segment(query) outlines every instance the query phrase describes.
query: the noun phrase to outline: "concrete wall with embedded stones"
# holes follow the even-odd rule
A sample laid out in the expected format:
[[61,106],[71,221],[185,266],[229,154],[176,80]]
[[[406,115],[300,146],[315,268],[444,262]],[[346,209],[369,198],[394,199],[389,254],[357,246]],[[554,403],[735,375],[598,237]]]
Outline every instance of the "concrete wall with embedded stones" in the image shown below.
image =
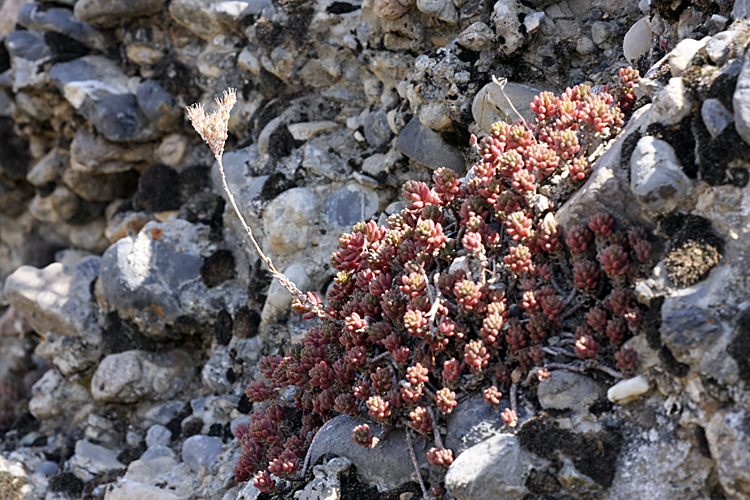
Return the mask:
[[[560,214],[563,224],[602,209],[658,227],[665,255],[638,292],[653,311],[654,328],[630,341],[641,357],[640,371],[653,389],[639,402],[592,412],[575,402],[602,399],[604,384],[585,377],[552,376],[532,411],[551,411],[556,422],[519,436],[498,431],[496,415],[468,404],[448,429],[472,429],[453,446],[468,450],[448,473],[455,498],[521,498],[528,493],[556,498],[750,498],[750,371],[747,317],[747,163],[750,156],[750,56],[745,55],[750,29],[740,18],[748,16],[747,2],[627,0],[416,0],[255,0],[226,2],[211,0],[63,0],[53,3],[4,0],[0,7],[0,282],[4,289],[0,332],[0,432],[4,432],[0,473],[14,479],[0,485],[27,498],[234,498],[240,489],[230,478],[239,447],[230,432],[250,409],[242,395],[260,356],[285,349],[306,329],[302,319],[289,315],[290,296],[269,277],[224,199],[213,157],[185,120],[185,105],[210,101],[228,87],[238,88],[225,155],[228,182],[264,250],[301,289],[324,292],[334,275],[328,261],[340,234],[360,220],[382,220],[401,209],[400,185],[407,179],[427,179],[435,168],[445,165],[464,173],[475,157],[468,148],[470,133],[482,134],[498,118],[515,120],[538,90],[560,91],[574,83],[607,84],[620,66],[633,64],[649,77],[639,90],[651,103],[595,169],[591,179]],[[607,444],[605,482],[585,475],[576,448],[561,442],[541,451],[528,443],[565,437],[578,444],[605,427],[617,429]],[[382,488],[410,466],[401,448],[386,457],[384,471],[357,453],[318,470],[333,490],[351,461]],[[332,436],[319,457],[349,439]],[[509,80],[503,92],[491,76]],[[478,458],[490,465],[477,473]]]

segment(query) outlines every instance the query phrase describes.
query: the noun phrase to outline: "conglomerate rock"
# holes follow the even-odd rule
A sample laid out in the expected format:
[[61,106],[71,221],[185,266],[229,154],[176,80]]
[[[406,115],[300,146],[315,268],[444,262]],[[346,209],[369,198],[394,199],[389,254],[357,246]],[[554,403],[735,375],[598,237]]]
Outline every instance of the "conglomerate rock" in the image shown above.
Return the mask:
[[[81,498],[92,493],[102,498],[217,499],[258,498],[258,489],[233,482],[232,471],[243,447],[233,436],[259,406],[244,395],[249,382],[265,380],[257,360],[287,351],[310,324],[289,312],[291,297],[270,277],[232,211],[214,159],[182,118],[184,105],[208,101],[228,87],[238,88],[224,159],[227,182],[263,250],[304,290],[325,295],[335,275],[330,259],[341,233],[360,220],[385,221],[405,207],[400,191],[405,180],[428,180],[440,166],[468,175],[475,158],[470,134],[485,135],[495,120],[534,119],[528,104],[540,91],[561,92],[575,84],[610,85],[619,67],[631,64],[642,72],[637,106],[621,134],[598,152],[587,180],[555,214],[564,233],[597,212],[609,211],[621,224],[654,230],[654,266],[634,289],[645,314],[640,332],[625,344],[639,353],[635,371],[650,389],[633,402],[611,403],[604,393],[616,380],[605,372],[573,373],[550,364],[549,379],[516,382],[517,394],[496,395],[502,406],[518,401],[515,429],[476,392],[466,391],[451,417],[439,416],[446,446],[455,452],[452,466],[427,465],[428,438],[414,439],[416,459],[429,486],[442,486],[455,498],[695,498],[749,498],[750,338],[747,322],[750,135],[750,9],[745,1],[529,0],[525,1],[359,0],[136,1],[66,0],[55,3],[5,1],[0,12],[19,23],[0,42],[0,284],[4,290],[0,307],[11,306],[0,321],[0,498]],[[286,485],[279,499],[420,491],[403,431],[373,428],[381,446],[369,451],[351,442],[351,429],[365,420],[337,416],[319,433],[305,479]],[[278,400],[293,408],[294,391],[279,392]],[[288,425],[298,425],[302,415],[290,413]],[[12,318],[24,314],[30,329]]]

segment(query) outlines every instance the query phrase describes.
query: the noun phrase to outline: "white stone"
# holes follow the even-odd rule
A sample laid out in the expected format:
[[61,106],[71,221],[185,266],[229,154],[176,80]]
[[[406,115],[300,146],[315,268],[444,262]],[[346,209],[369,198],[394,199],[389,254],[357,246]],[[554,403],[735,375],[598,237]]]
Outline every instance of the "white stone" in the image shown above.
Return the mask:
[[673,77],[665,87],[655,96],[649,118],[649,123],[659,122],[665,125],[676,125],[690,113],[692,102],[684,90],[684,85],[682,79],[678,77]]
[[650,23],[648,17],[644,17],[635,23],[627,32],[623,40],[623,52],[628,62],[633,63],[642,56],[648,53],[651,47],[651,43],[652,33]]
[[617,383],[608,390],[607,395],[609,401],[619,404],[624,404],[639,398],[642,395],[649,391],[650,387],[649,383],[643,376],[639,375],[629,379],[622,380]]
[[673,211],[680,203],[685,201],[692,187],[692,182],[685,174],[680,166],[673,149],[667,142],[651,136],[645,136],[640,139],[631,157],[631,170],[630,183],[632,191],[648,209],[657,214],[665,214]]
[[698,51],[705,46],[707,40],[686,39],[682,41],[674,48],[669,57],[669,63],[671,72],[673,77],[678,77],[682,75],[689,65],[693,57]]
[[265,209],[262,217],[266,239],[272,253],[279,254],[289,254],[307,248],[312,235],[313,228],[311,226],[318,212],[318,199],[310,189],[304,188],[292,188],[282,193],[273,200]]
[[735,127],[737,132],[746,143],[750,144],[750,52],[746,52],[743,61],[742,69],[741,69],[733,96],[733,105],[735,117]]
[[167,490],[162,489],[155,486],[148,485],[124,478],[121,478],[111,487],[106,490],[104,500],[132,500],[136,499],[143,500],[181,500],[182,498]]

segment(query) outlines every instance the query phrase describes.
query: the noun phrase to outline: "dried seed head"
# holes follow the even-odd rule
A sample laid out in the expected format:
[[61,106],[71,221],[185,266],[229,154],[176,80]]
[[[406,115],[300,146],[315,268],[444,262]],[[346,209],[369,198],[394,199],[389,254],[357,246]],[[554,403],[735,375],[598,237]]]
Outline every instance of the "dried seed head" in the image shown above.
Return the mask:
[[231,110],[236,101],[236,89],[229,88],[228,90],[224,91],[223,98],[216,98],[217,105],[218,109],[207,116],[205,112],[202,104],[197,104],[187,107],[188,117],[195,129],[208,144],[217,160],[222,156],[225,142],[227,138],[227,127]]

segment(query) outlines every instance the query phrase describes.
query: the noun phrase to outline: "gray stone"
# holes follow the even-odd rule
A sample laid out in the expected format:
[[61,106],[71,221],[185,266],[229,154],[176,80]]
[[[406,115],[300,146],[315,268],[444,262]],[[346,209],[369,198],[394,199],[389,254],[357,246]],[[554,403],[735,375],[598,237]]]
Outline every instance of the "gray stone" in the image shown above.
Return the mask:
[[735,0],[733,5],[732,16],[735,19],[744,19],[750,17],[750,0]]
[[217,424],[223,425],[230,421],[231,412],[237,408],[237,402],[235,397],[221,396],[212,396],[202,397],[191,400],[190,404],[193,409],[193,415],[203,420],[205,432],[208,433],[211,427]]
[[209,40],[218,35],[222,34],[226,28],[225,23],[238,29],[241,19],[248,15],[258,15],[266,2],[259,1],[245,2],[246,1],[226,2],[207,0],[175,0],[169,4],[169,13],[172,19],[200,37]]
[[454,457],[459,455],[468,449],[483,441],[501,432],[504,426],[500,413],[492,406],[486,403],[483,398],[474,397],[462,402],[456,406],[447,419],[447,434],[445,438],[445,446],[454,451]]
[[388,124],[387,115],[386,110],[380,110],[368,114],[364,121],[364,134],[368,144],[374,147],[379,147],[388,142],[393,135]]
[[38,473],[48,477],[55,475],[59,472],[59,468],[56,462],[50,461],[45,461],[39,466],[35,469],[34,474]]
[[520,444],[515,436],[507,434],[499,434],[481,442],[465,451],[455,459],[445,476],[445,488],[458,500],[520,500],[529,492],[524,485],[528,471]]
[[181,458],[190,468],[194,472],[199,472],[202,466],[210,467],[215,462],[222,450],[223,446],[222,441],[215,437],[200,435],[196,435],[188,438],[183,442]]
[[79,127],[72,142],[70,152],[70,165],[74,170],[89,174],[109,174],[127,171],[133,169],[143,170],[152,159],[154,154],[154,143],[141,143],[124,145],[108,141],[98,135],[89,127]]
[[[141,141],[152,140],[162,135],[164,131],[158,122],[151,122],[139,105],[139,99],[131,90],[133,83],[114,62],[101,56],[86,56],[67,62],[54,64],[49,72],[50,78],[70,104],[90,121],[103,136],[112,141]],[[178,114],[174,107],[163,110],[170,119],[166,121],[177,119]],[[147,104],[146,111],[150,110],[149,106],[157,101],[149,100],[149,92],[140,100]],[[152,115],[157,112],[151,111]]]
[[733,381],[737,379],[738,371],[737,365],[731,357],[727,355],[726,350],[730,335],[722,328],[720,319],[713,311],[683,302],[678,299],[668,299],[662,312],[662,339],[665,345],[679,362],[686,364],[698,372],[719,380]]
[[327,120],[327,121],[302,122],[289,124],[287,127],[295,140],[302,141],[307,141],[318,135],[340,127],[340,124],[334,121]]
[[97,257],[87,257],[74,266],[65,266],[58,263],[54,263],[41,270],[28,266],[19,267],[5,282],[4,293],[7,300],[28,319],[34,329],[42,335],[49,331],[68,336],[80,336],[89,341],[99,340],[101,331],[96,321],[92,294],[90,288],[91,283],[99,274],[101,258]]
[[91,380],[91,393],[95,400],[103,402],[133,403],[142,399],[166,400],[174,397],[188,381],[192,375],[191,369],[192,363],[187,355],[181,351],[173,351],[165,353],[155,353],[146,351],[134,350],[106,356],[99,365]]
[[126,466],[117,460],[118,451],[94,444],[86,440],[78,440],[75,445],[75,453],[66,463],[65,467],[80,479],[84,481],[89,481],[95,476],[100,474],[125,468]]
[[392,168],[402,156],[396,149],[391,149],[385,154],[377,153],[364,159],[362,166],[362,171],[371,176],[376,177],[381,174],[390,172]]
[[138,237],[124,237],[107,249],[102,258],[102,270],[97,289],[101,303],[109,310],[117,310],[120,316],[136,323],[146,335],[163,338],[171,334],[166,328],[181,316],[189,316],[199,323],[214,320],[217,309],[228,308],[246,300],[246,290],[234,280],[225,281],[209,289],[203,281],[200,271],[206,257],[216,251],[209,236],[210,228],[201,224],[192,224],[180,218],[162,223],[150,222],[139,232]]
[[458,12],[452,0],[417,0],[416,3],[417,9],[431,16],[437,17],[441,21],[451,24],[458,24]]
[[156,126],[161,129],[168,129],[174,126],[182,116],[183,110],[180,106],[178,106],[174,97],[164,90],[158,82],[154,80],[145,80],[137,87],[136,96],[138,106],[145,116]]
[[737,408],[726,408],[718,411],[711,419],[705,428],[706,436],[711,453],[711,457],[715,460],[719,481],[730,498],[746,498],[750,497],[750,444],[750,417],[745,410]]
[[172,432],[161,424],[156,424],[151,426],[148,430],[146,434],[146,444],[149,448],[158,445],[168,445],[172,437]]
[[66,377],[83,371],[95,365],[99,360],[102,354],[100,346],[96,343],[90,343],[79,337],[60,335],[53,332],[49,332],[44,335],[43,340],[39,343],[34,351],[36,355],[44,359],[51,359],[53,363]]
[[720,64],[724,62],[728,45],[735,38],[735,31],[725,31],[716,34],[707,41],[705,45],[706,54],[714,64]]
[[587,55],[592,54],[597,51],[597,46],[591,38],[587,36],[583,36],[578,39],[576,46],[576,53],[583,55]]
[[30,169],[26,176],[26,180],[31,184],[37,187],[40,187],[56,181],[61,177],[64,167],[70,160],[70,156],[66,154],[56,147],[54,147]]
[[666,142],[651,136],[645,136],[639,140],[631,158],[631,189],[643,205],[656,214],[663,215],[673,211],[686,201],[692,186],[692,182],[683,171],[671,146]]
[[[141,458],[130,463],[125,478],[144,484],[151,484],[164,483],[165,476],[169,474],[178,464],[172,451],[172,455],[155,456],[149,459]],[[164,446],[160,445],[155,448],[164,448]]]
[[[261,313],[262,320],[267,323],[282,314],[287,313],[290,309],[293,299],[289,291],[278,282],[278,280],[274,280],[269,288],[266,300]],[[302,265],[296,263],[283,270],[283,274],[289,278],[300,290],[306,290],[310,285],[310,279]]]
[[715,98],[709,98],[704,101],[701,107],[701,117],[707,129],[712,137],[717,137],[734,119],[733,114],[724,107],[719,99]]
[[34,385],[32,389],[33,396],[29,403],[28,409],[38,420],[51,420],[60,419],[66,421],[66,425],[82,423],[91,411],[92,401],[89,392],[80,384],[66,380],[58,369],[50,369]]
[[69,168],[63,172],[62,179],[65,184],[77,195],[81,198],[87,201],[100,202],[106,202],[131,195],[135,189],[137,182],[137,176],[135,172],[128,171],[103,175],[91,175]]
[[746,51],[744,57],[741,69],[733,96],[733,105],[735,120],[735,127],[737,132],[746,143],[750,144],[750,51]]
[[530,13],[529,9],[524,6],[517,0],[498,0],[494,5],[492,19],[495,26],[495,32],[499,39],[504,40],[503,44],[495,48],[504,55],[509,56],[521,47],[525,40],[524,36],[521,32],[521,28],[520,15]]
[[428,128],[438,131],[446,131],[451,129],[453,122],[448,112],[448,108],[444,102],[436,101],[424,105],[420,108],[419,117],[421,123]]
[[332,194],[327,200],[325,210],[325,218],[327,223],[336,228],[347,228],[360,221],[368,221],[377,211],[379,207],[378,195],[374,190],[356,183],[349,183]]
[[476,95],[472,104],[472,114],[475,121],[482,130],[489,133],[493,124],[498,121],[505,121],[512,124],[520,118],[531,122],[535,117],[528,104],[533,101],[534,96],[538,95],[541,90],[525,85],[511,83],[507,83],[502,87],[494,81],[485,85]]
[[227,346],[223,346],[212,354],[209,358],[201,371],[201,378],[205,386],[215,392],[231,392],[234,385],[227,378],[227,373],[229,369],[234,369],[234,363],[233,363]]
[[527,33],[532,34],[538,30],[545,18],[545,13],[540,11],[541,12],[534,12],[524,17],[524,26]]
[[466,167],[465,162],[459,151],[446,143],[438,133],[422,125],[418,118],[413,117],[398,136],[398,149],[406,156],[433,169],[437,169],[441,167],[447,167],[459,172],[464,172]]
[[165,425],[169,423],[174,417],[185,405],[184,401],[174,400],[166,402],[155,402],[157,403],[139,405],[137,416],[138,420],[146,426],[158,424]]
[[31,61],[43,60],[51,57],[53,53],[51,49],[47,46],[42,34],[32,31],[15,31],[8,34],[5,41],[5,44],[9,54],[15,58],[22,58]]
[[614,27],[611,23],[602,21],[597,21],[592,24],[591,29],[591,36],[593,41],[597,46],[601,46],[607,42],[611,37],[614,31]]
[[[327,422],[318,433],[310,451],[311,463],[315,463],[323,455],[330,453],[347,459],[356,467],[361,480],[375,487],[382,492],[392,490],[412,480],[413,468],[405,440],[405,436],[403,430],[395,430],[383,436],[375,448],[369,449],[355,445],[351,441],[353,428],[366,422],[358,418],[345,415],[341,415]],[[424,442],[416,442],[415,451],[421,464],[425,462],[426,447]],[[374,424],[369,423],[373,433],[378,434],[378,430]]]
[[470,50],[476,51],[489,50],[495,42],[496,36],[489,26],[482,22],[476,22],[465,29],[458,37],[458,44]]
[[247,481],[238,494],[235,500],[257,500],[262,493],[255,487],[251,481]]
[[339,179],[347,175],[351,171],[344,161],[337,155],[313,144],[308,141],[303,148],[303,155],[302,166],[315,174],[332,180]]
[[60,8],[44,6],[39,2],[31,2],[23,5],[19,8],[17,22],[29,30],[36,31],[52,31],[62,33],[90,48],[102,50],[106,49],[106,38],[89,24],[78,20],[70,10]]
[[92,413],[88,415],[87,422],[87,426],[85,430],[85,438],[89,441],[93,443],[102,445],[106,447],[114,448],[121,439],[112,421],[100,415]]
[[77,216],[82,206],[82,201],[74,192],[64,185],[57,185],[52,193],[42,197],[39,191],[29,205],[29,211],[34,218],[43,222],[59,223],[71,220]]
[[147,462],[152,462],[159,459],[165,458],[174,460],[176,457],[176,453],[172,449],[165,445],[161,444],[157,444],[148,448],[140,457],[140,461]]
[[277,254],[288,254],[307,248],[313,234],[319,200],[315,194],[308,188],[299,187],[287,190],[275,198],[265,209],[262,216],[266,241],[272,253]]
[[542,408],[560,410],[571,409],[578,413],[585,413],[592,404],[598,400],[602,392],[601,386],[588,376],[564,370],[552,370],[549,377],[540,382],[537,392],[538,399]]
[[335,457],[324,464],[313,468],[313,474],[315,478],[302,490],[295,493],[295,500],[317,500],[336,499],[341,498],[342,494],[341,489],[341,483],[339,479],[339,475],[349,470],[351,465],[347,459],[340,457]]
[[126,2],[122,2],[118,0],[80,0],[75,3],[74,12],[76,18],[82,21],[87,22],[98,28],[111,28],[116,26],[127,20],[137,17],[155,14],[164,9],[165,4],[165,0],[131,0]]

